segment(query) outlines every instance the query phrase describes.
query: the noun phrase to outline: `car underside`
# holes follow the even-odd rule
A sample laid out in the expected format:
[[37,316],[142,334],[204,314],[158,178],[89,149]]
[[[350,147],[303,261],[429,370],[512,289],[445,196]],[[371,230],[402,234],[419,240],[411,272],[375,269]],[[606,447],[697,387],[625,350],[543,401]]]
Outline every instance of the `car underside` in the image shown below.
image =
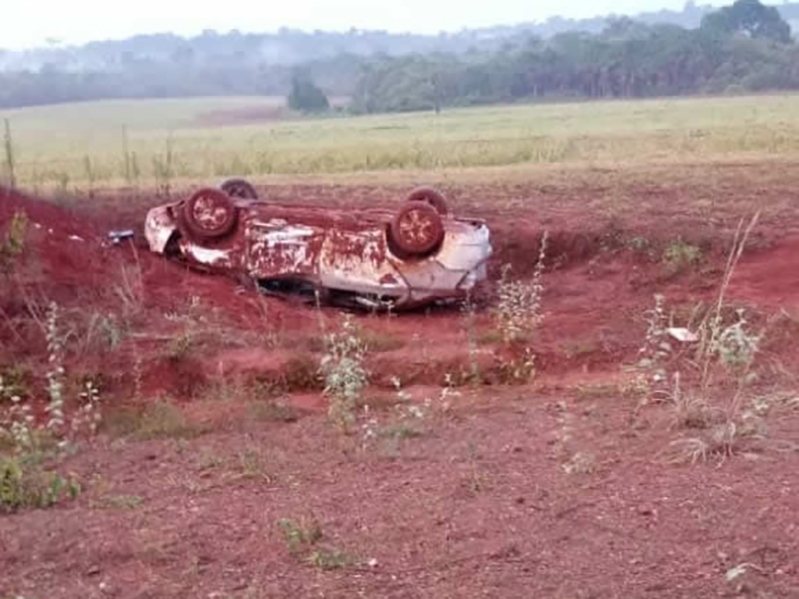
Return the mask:
[[154,208],[148,214],[144,230],[151,250],[205,271],[246,275],[264,294],[302,297],[310,301],[374,309],[400,309],[461,300],[486,278],[486,263],[491,254],[488,226],[480,219],[453,217],[442,195],[428,188],[415,189],[395,211],[376,209],[356,211],[281,205],[258,199],[257,192],[247,181],[238,179],[225,181],[220,188],[202,188],[184,200]]

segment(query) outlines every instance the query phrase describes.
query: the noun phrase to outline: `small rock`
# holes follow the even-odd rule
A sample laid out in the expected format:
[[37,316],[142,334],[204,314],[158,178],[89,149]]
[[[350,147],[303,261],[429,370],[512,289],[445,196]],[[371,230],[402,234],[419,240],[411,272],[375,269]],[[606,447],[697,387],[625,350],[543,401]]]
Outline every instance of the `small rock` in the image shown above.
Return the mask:
[[93,565],[87,570],[86,575],[89,576],[94,576],[100,574],[101,571],[99,566],[95,565]]

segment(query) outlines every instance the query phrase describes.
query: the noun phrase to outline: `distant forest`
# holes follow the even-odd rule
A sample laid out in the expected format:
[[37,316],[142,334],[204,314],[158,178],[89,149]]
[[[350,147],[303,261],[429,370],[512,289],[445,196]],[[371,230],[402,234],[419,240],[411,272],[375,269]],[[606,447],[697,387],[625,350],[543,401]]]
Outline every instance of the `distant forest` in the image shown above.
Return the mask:
[[352,97],[352,111],[371,112],[441,109],[448,106],[566,97],[601,98],[799,89],[799,47],[791,35],[791,25],[799,25],[799,2],[770,7],[755,0],[740,0],[721,10],[688,2],[682,11],[645,12],[632,18],[611,16],[584,20],[553,18],[544,22],[457,32],[433,36],[352,30],[346,33],[304,32],[285,29],[271,34],[218,33],[210,30],[189,39],[170,34],[138,36],[126,40],[93,42],[79,47],[53,47],[22,51],[0,51],[0,106],[5,108],[94,99],[231,95],[286,95],[298,77],[312,81],[329,95]]

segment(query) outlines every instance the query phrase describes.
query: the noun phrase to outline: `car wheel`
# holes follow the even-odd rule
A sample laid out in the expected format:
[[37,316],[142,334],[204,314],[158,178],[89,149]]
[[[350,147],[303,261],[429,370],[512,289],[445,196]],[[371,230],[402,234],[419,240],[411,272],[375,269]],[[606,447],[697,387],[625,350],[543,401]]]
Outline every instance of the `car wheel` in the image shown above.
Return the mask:
[[244,179],[238,178],[233,178],[225,180],[221,184],[219,188],[232,198],[249,199],[255,200],[258,199],[258,195],[257,191],[253,185]]
[[180,221],[186,231],[192,237],[196,239],[211,239],[223,237],[231,232],[237,224],[238,216],[238,211],[231,198],[225,192],[211,188],[202,188],[197,191],[181,206],[180,215]]
[[408,202],[419,201],[424,202],[430,205],[442,216],[446,216],[449,212],[447,201],[441,193],[431,188],[422,187],[414,190],[410,193],[406,199]]
[[391,223],[390,230],[392,240],[396,247],[403,253],[415,256],[426,255],[438,247],[443,240],[445,234],[441,217],[434,207],[421,201],[406,203],[399,211]]

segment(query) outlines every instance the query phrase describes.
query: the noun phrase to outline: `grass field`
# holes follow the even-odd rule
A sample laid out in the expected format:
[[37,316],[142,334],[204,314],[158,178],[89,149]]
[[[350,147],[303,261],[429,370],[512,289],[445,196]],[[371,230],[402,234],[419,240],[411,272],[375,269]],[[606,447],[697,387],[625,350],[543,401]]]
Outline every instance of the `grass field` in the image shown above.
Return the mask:
[[147,185],[158,179],[181,178],[200,179],[231,175],[314,174],[401,170],[431,170],[503,165],[552,164],[647,163],[677,159],[714,160],[753,155],[791,156],[799,153],[799,95],[573,103],[446,110],[440,115],[429,113],[351,117],[277,119],[255,118],[247,122],[248,115],[281,105],[281,99],[255,97],[108,101],[0,111],[0,118],[10,122],[16,180],[21,185],[83,186],[87,183]]

